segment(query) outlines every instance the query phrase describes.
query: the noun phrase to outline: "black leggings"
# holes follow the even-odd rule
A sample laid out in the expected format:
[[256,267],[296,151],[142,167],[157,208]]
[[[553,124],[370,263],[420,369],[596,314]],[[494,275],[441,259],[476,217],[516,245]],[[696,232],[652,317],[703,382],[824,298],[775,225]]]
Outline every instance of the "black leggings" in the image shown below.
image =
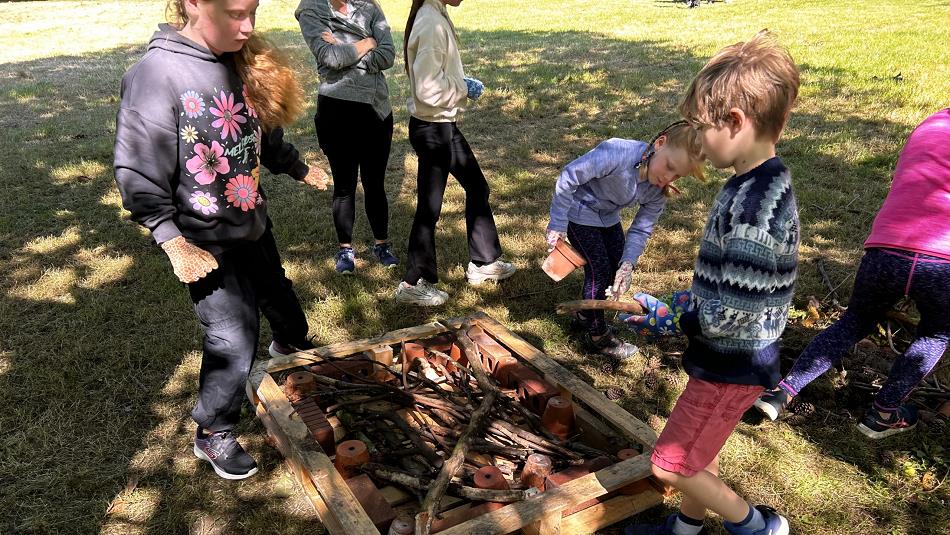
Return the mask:
[[467,235],[470,259],[474,262],[486,264],[496,261],[501,255],[500,243],[489,200],[489,186],[469,145],[454,122],[426,122],[411,116],[409,124],[410,142],[418,157],[417,194],[417,206],[409,239],[406,283],[415,284],[421,277],[433,284],[438,281],[434,231],[440,215],[448,176],[450,171],[465,191],[465,208]]
[[388,202],[384,186],[385,174],[390,152],[393,132],[393,118],[391,113],[384,119],[380,119],[370,104],[348,101],[320,95],[314,121],[319,144],[328,159],[333,179],[333,192],[332,211],[339,243],[351,243],[355,216],[355,199],[357,176],[361,177],[365,198],[365,211],[376,240],[388,240]]

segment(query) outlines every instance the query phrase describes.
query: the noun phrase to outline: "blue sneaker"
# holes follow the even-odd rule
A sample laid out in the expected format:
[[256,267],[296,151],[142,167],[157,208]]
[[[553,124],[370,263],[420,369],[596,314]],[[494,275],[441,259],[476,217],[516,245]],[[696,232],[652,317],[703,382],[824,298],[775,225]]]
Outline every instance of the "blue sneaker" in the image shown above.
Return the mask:
[[388,242],[374,245],[373,253],[382,265],[387,268],[393,268],[399,264],[399,259],[392,253],[390,244]]
[[355,271],[355,255],[351,247],[342,247],[335,255],[336,264],[335,268],[338,273],[346,275],[351,274]]
[[763,505],[758,505],[754,507],[762,514],[766,524],[764,528],[758,530],[754,530],[728,522],[723,522],[724,528],[732,535],[789,535],[789,525],[787,520],[770,507]]
[[897,409],[893,411],[889,411],[887,419],[882,418],[876,407],[872,406],[867,412],[863,420],[858,426],[859,431],[870,438],[875,439],[879,439],[899,433],[911,430],[916,427],[919,417],[918,412],[914,407],[908,406],[901,406]]
[[[664,523],[659,525],[639,524],[630,524],[625,527],[623,533],[625,535],[674,535],[673,529],[678,515],[674,513],[668,517]],[[704,527],[699,531],[698,535],[709,535]]]

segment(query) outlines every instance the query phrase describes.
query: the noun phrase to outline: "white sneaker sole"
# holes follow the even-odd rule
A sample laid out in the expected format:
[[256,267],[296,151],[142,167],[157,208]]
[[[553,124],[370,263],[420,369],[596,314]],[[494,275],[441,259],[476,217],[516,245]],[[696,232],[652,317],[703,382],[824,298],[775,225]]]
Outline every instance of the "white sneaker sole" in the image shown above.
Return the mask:
[[859,432],[872,439],[880,439],[904,432],[913,430],[917,424],[908,427],[900,428],[893,428],[882,431],[875,431],[866,426],[862,423],[857,425]]
[[476,286],[480,285],[488,281],[492,281],[497,282],[511,277],[517,270],[513,270],[510,272],[499,274],[482,274],[478,273],[474,274],[466,273],[466,276],[468,284]]
[[777,531],[771,532],[770,531],[770,535],[789,535],[790,529],[787,519],[779,514],[780,525]]
[[273,341],[271,343],[268,348],[268,354],[273,358],[284,357],[288,356],[275,350]]
[[225,479],[232,480],[239,480],[247,478],[257,473],[258,467],[254,468],[245,474],[231,474],[223,471],[209,458],[206,453],[195,445],[193,448],[193,452],[197,458],[209,462],[217,475]]
[[757,399],[754,403],[754,407],[767,417],[772,421],[776,421],[780,415],[772,405],[761,400]]

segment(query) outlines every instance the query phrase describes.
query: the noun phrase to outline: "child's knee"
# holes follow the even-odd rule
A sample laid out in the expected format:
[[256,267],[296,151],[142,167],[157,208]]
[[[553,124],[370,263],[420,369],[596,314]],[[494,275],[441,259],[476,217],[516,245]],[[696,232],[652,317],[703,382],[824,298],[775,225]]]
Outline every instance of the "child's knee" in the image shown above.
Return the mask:
[[655,464],[651,464],[651,469],[653,476],[662,482],[668,484],[672,484],[676,480],[681,477],[679,474],[666,470]]

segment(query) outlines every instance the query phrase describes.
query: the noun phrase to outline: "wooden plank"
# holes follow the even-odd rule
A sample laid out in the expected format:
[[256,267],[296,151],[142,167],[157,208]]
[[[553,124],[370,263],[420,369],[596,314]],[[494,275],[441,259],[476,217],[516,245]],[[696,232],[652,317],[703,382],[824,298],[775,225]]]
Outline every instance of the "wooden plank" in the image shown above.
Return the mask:
[[556,384],[572,392],[574,396],[580,399],[598,414],[633,439],[650,449],[655,445],[656,434],[651,428],[628,413],[591,386],[577,377],[544,353],[483,312],[476,312],[471,317],[486,331],[552,380]]
[[[597,497],[602,496],[650,474],[650,461],[648,456],[640,455],[612,465],[599,471],[568,482],[561,486],[546,491],[533,498],[511,504],[440,532],[443,535],[493,535],[512,532],[529,524],[534,523],[555,511],[560,511]],[[571,533],[562,526],[563,533]]]
[[338,524],[333,525],[327,524],[335,521],[335,517],[329,513],[328,507],[311,481],[309,475],[291,454],[291,448],[285,435],[279,433],[271,432],[277,425],[267,412],[263,404],[257,404],[256,413],[269,431],[269,434],[273,437],[277,447],[301,488],[305,496],[310,502],[318,516],[331,533],[341,533],[344,528]]
[[330,460],[322,451],[311,435],[305,424],[298,418],[290,417],[294,410],[281,390],[269,374],[264,374],[257,391],[260,400],[274,424],[272,431],[278,436],[282,435],[289,446],[289,453],[284,457],[294,459],[310,477],[316,490],[327,506],[324,512],[328,517],[321,516],[321,521],[328,527],[339,527],[338,531],[330,531],[336,535],[351,535],[356,533],[371,535],[379,535],[378,531]]
[[571,515],[561,520],[561,531],[566,534],[583,533],[593,532],[616,523],[635,514],[660,504],[663,502],[663,496],[652,489],[633,495],[621,495]]
[[[562,519],[561,515],[555,514],[550,514],[543,517],[538,521],[527,525],[522,528],[523,535],[560,535],[562,532]],[[566,535],[574,532],[568,531],[563,531]]]
[[432,322],[427,324],[392,331],[376,337],[347,342],[338,343],[307,351],[307,353],[326,358],[335,357],[342,357],[383,345],[391,345],[414,339],[430,337],[447,331],[448,327],[438,322]]

